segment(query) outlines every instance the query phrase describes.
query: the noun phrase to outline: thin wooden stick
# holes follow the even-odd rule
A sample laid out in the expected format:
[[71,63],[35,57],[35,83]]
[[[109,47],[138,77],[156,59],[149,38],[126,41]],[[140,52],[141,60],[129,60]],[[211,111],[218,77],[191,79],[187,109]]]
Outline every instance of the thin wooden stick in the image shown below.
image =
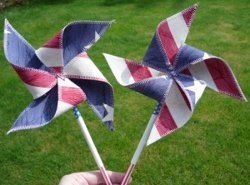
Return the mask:
[[85,139],[97,165],[104,179],[106,184],[108,185],[112,185],[112,184],[104,166],[104,165],[97,150],[93,141],[86,125],[77,107],[74,107],[73,109],[75,117],[76,117],[78,124],[80,127],[83,135]]
[[153,114],[151,116],[147,126],[141,139],[137,147],[130,164],[126,173],[121,184],[122,185],[127,185],[130,179],[132,173],[139,158],[146,144],[150,134],[153,126],[155,122],[160,109],[162,105],[163,104],[159,103],[158,104],[155,108]]

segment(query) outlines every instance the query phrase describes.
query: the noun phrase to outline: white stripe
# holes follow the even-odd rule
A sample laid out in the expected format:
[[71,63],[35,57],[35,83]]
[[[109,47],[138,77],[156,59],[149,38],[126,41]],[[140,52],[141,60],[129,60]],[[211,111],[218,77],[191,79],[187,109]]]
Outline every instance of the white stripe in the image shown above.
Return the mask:
[[95,42],[96,42],[100,39],[100,35],[96,32],[95,33]]
[[[53,119],[57,117],[65,112],[71,108],[73,108],[74,105],[72,105],[63,101],[60,101],[59,99],[57,106],[57,110],[55,114]],[[77,88],[81,89],[70,80],[66,78],[64,79],[58,78],[58,86],[60,87],[64,86],[62,87],[70,87]],[[59,98],[60,100],[60,97]]]
[[205,63],[204,62],[200,62],[196,64],[191,65],[189,68],[188,68],[192,75],[193,76],[197,79],[205,81],[206,85],[211,88],[215,90],[216,91],[218,91],[218,89],[210,73],[207,68]]
[[157,127],[156,129],[155,123],[152,129],[149,137],[147,141],[147,145],[149,145],[160,139],[161,139],[161,137],[159,133]]
[[168,108],[170,113],[176,124],[178,128],[182,127],[189,119],[191,117],[192,113],[188,106],[187,105],[182,95],[175,82],[174,81],[169,92],[166,98],[166,100],[165,102]]
[[73,105],[60,101],[58,101],[57,108],[57,110],[53,118],[53,119],[59,116],[68,110],[73,107]]
[[185,41],[188,34],[189,29],[185,21],[181,12],[167,18],[168,25],[176,44],[179,49],[181,45],[184,44]]
[[204,52],[203,59],[204,60],[209,58],[211,57],[207,54],[209,53]]
[[124,86],[131,84],[135,82],[130,72],[124,59],[119,57],[114,56],[107,54],[103,54],[107,61],[114,75],[119,83]]
[[4,29],[4,34],[10,34],[12,32],[8,31],[8,30],[9,29]]
[[197,104],[197,103],[201,97],[206,87],[206,83],[202,81],[194,79],[193,78],[194,82],[194,85],[189,86],[185,87],[184,86],[185,90],[187,90],[191,91],[195,93],[195,104]]
[[84,48],[86,49],[90,49],[93,45],[95,43],[90,43],[90,44],[85,46]]
[[95,43],[99,40],[101,36],[96,32],[95,31],[95,36],[94,41],[92,41],[87,45],[83,48],[88,49],[92,47],[94,43]]
[[33,86],[29,85],[25,83],[24,83],[27,88],[30,92],[32,94],[33,98],[34,99],[38,98],[42,96],[50,90],[52,88],[48,88]]
[[161,72],[152,68],[148,67],[148,69],[150,72],[152,76],[152,77],[161,76]]
[[36,49],[36,54],[38,57],[43,63],[44,64],[48,67],[55,67],[62,66],[63,64],[63,60],[62,49],[52,48],[48,48],[42,47],[37,50]]
[[99,78],[105,80],[107,80],[106,79],[96,66],[92,61],[90,58],[80,57],[74,57],[64,68],[64,74],[67,75],[72,75],[88,77]]
[[109,121],[113,121],[114,115],[114,108],[110,106],[107,104],[103,104],[103,105],[105,108],[107,112],[107,115],[101,120],[104,122]]

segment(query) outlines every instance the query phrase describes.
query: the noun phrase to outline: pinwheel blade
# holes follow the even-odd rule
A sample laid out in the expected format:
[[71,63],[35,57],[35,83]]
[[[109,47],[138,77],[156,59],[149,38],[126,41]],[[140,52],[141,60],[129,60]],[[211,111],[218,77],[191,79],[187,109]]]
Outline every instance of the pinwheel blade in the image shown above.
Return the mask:
[[71,60],[68,64],[64,67],[63,72],[66,77],[70,79],[82,89],[86,93],[87,97],[87,101],[92,109],[103,122],[111,129],[113,129],[113,111],[114,113],[113,91],[112,87],[104,76],[84,51]]
[[162,21],[158,26],[156,32],[148,49],[145,55],[143,60],[143,64],[147,65],[155,69],[162,71],[166,71],[169,64],[173,64],[175,56],[179,49],[184,43],[187,37],[192,21],[197,9],[198,4],[196,4]]
[[[167,95],[166,95],[164,103],[159,113],[152,129],[149,137],[147,141],[147,146],[153,143],[171,133],[177,129],[182,127],[185,123],[186,124],[191,117],[195,106],[196,106],[204,91],[206,86],[205,83],[198,81],[200,80],[190,79],[188,80],[178,82],[183,84],[181,88],[175,81],[172,85]],[[190,101],[194,104],[192,110],[189,105]],[[187,100],[186,96],[190,97]],[[184,90],[187,93],[183,93]]]
[[48,70],[40,60],[36,57],[34,48],[14,29],[8,21],[9,20],[5,19],[4,36],[4,49],[5,55],[8,61],[13,65],[21,67],[40,69],[47,71],[49,71]]
[[103,55],[108,63],[109,66],[117,80],[119,84],[120,84],[123,86],[127,86],[139,81],[149,78],[153,76],[157,76],[161,73],[149,67],[139,64],[123,58],[104,53]]
[[56,112],[57,106],[58,97],[57,94],[57,87],[54,87],[50,92],[48,96],[43,96],[37,99],[36,99],[22,112],[14,123],[12,127],[8,132],[9,133],[20,130],[37,128],[43,126],[47,124],[53,119]]
[[63,57],[64,61],[64,66],[76,56],[82,52],[85,52],[96,43],[112,23],[114,21],[83,21],[79,22],[74,22],[69,24],[63,29],[62,38]]
[[86,96],[81,89],[69,80],[65,79],[58,79],[58,84],[49,91],[46,96],[42,96],[34,100],[20,115],[17,119],[8,133],[20,130],[36,128],[41,127],[47,124],[57,117],[75,106],[86,99]]
[[203,59],[201,62],[195,64],[188,67],[189,70],[192,75],[193,76],[198,79],[205,81],[208,87],[216,91],[229,96],[242,100],[247,101],[247,100],[242,91],[235,76],[232,71],[228,64],[222,59],[214,56],[209,56],[208,54],[204,54]]

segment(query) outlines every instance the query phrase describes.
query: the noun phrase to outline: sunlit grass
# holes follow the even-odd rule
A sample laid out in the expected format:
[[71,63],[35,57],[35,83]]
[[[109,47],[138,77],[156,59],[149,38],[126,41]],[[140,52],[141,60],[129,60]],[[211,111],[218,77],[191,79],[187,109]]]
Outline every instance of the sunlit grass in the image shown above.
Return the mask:
[[[108,169],[116,171],[125,171],[156,103],[155,101],[118,85],[102,55],[103,52],[140,61],[142,59],[159,21],[195,3],[195,1],[152,1],[144,1],[140,0],[128,1],[115,0],[103,1],[84,1],[78,0],[70,1],[62,0],[48,1],[30,0],[30,3],[20,6],[7,9],[1,13],[0,25],[2,31],[4,17],[8,18],[11,23],[35,48],[39,47],[70,21],[79,20],[117,20],[104,36],[88,53],[113,86],[115,94],[115,132],[109,132],[92,111],[86,103],[80,105],[80,109],[91,133],[102,158]],[[250,178],[249,174],[250,154],[249,132],[250,108],[249,103],[244,103],[217,93],[207,89],[199,103],[192,118],[186,126],[165,138],[146,148],[139,161],[133,176],[133,184],[144,185],[161,185],[172,184],[177,185],[190,184],[232,184],[236,185],[249,184]],[[97,169],[95,164],[71,111],[54,120],[48,125],[39,129],[18,132],[7,136],[6,133],[19,114],[32,100],[30,95],[14,71],[7,62],[1,49],[0,56],[0,151],[0,185],[54,185],[58,184],[60,177],[67,173]],[[206,1],[202,0],[188,37],[187,42],[191,45],[223,58],[230,64],[246,96],[250,97],[250,68],[249,45],[250,41],[249,32],[250,28],[249,15],[250,6],[248,1]],[[2,33],[0,39],[0,45],[2,49]]]

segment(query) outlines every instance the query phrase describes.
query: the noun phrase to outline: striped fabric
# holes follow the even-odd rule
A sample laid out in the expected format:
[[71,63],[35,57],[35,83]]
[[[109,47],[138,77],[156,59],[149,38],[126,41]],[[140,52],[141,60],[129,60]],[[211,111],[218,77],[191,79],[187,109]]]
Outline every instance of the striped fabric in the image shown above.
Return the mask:
[[101,120],[107,124],[112,130],[113,126],[113,91],[110,84],[88,56],[86,52],[91,46],[97,42],[112,22],[100,22],[82,21],[70,23],[54,36],[40,48],[36,50],[16,31],[6,18],[4,32],[4,49],[6,57],[26,86],[32,95],[34,100],[20,115],[13,125],[9,132],[25,129],[40,127],[48,123],[53,119],[78,104],[86,100]]
[[239,99],[246,100],[231,70],[224,60],[208,54],[185,43],[191,24],[197,8],[196,4],[162,21],[158,26],[155,34],[141,64],[125,59],[107,54],[104,55],[109,65],[117,80],[120,84],[150,97],[158,101],[162,106],[155,114],[157,115],[156,120],[148,140],[147,145],[152,143],[181,127],[190,119],[199,99],[200,99],[206,86],[223,93],[230,95]]

